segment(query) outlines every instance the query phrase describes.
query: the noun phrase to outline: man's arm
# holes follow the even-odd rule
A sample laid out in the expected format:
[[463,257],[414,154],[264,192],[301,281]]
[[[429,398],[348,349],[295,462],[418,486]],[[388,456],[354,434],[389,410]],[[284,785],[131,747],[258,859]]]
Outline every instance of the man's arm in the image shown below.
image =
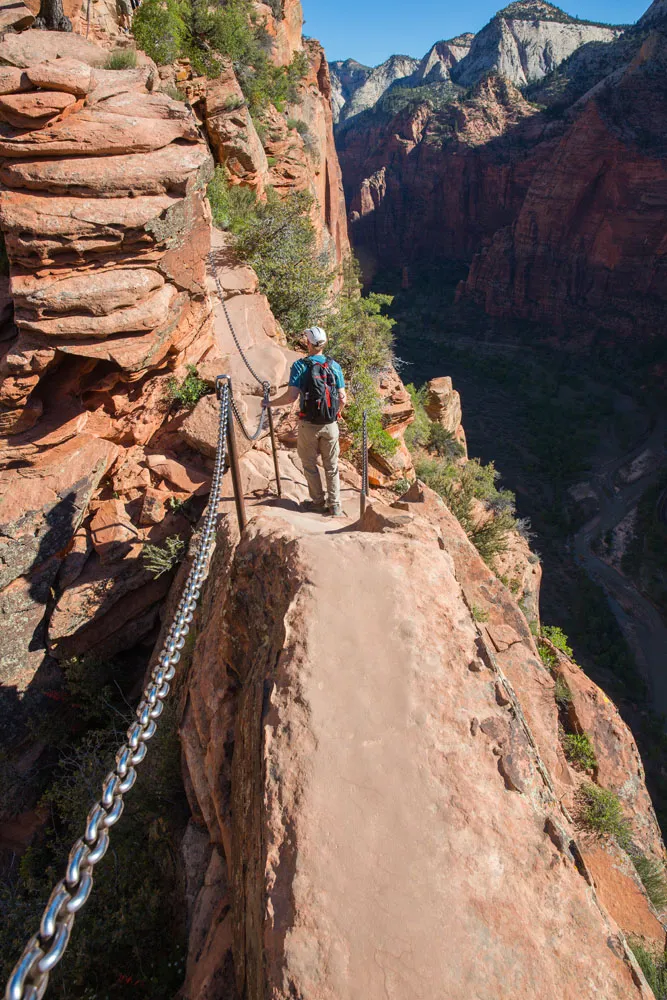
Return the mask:
[[347,404],[347,392],[345,388],[339,388],[339,395],[340,405],[341,411]]
[[299,398],[300,392],[299,388],[294,386],[288,386],[285,392],[280,396],[268,399],[268,406],[272,408],[282,407],[291,405]]

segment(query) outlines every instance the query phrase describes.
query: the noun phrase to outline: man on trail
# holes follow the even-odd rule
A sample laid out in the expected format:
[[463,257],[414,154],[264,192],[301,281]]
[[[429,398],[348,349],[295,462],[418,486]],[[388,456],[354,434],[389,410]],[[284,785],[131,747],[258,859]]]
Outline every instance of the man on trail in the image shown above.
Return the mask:
[[[301,504],[303,509],[339,517],[345,517],[340,500],[339,455],[339,437],[338,416],[347,399],[343,371],[337,363],[323,353],[328,338],[322,328],[315,326],[305,331],[308,347],[308,356],[294,362],[291,369],[288,389],[279,397],[269,400],[268,405],[272,407],[286,406],[301,398],[297,451],[302,461],[311,500]],[[325,473],[327,492],[326,500],[317,463],[318,454],[322,459]]]

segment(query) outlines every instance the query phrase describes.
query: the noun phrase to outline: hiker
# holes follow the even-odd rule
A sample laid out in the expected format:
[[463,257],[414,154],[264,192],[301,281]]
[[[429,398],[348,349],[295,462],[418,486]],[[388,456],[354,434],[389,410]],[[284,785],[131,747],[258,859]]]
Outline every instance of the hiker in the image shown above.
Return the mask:
[[[338,416],[347,399],[343,371],[337,363],[322,352],[328,340],[323,328],[315,326],[305,331],[308,347],[308,356],[294,362],[291,369],[288,388],[284,394],[268,401],[268,405],[274,408],[292,404],[297,398],[301,399],[297,450],[302,462],[311,500],[301,503],[302,509],[338,517],[345,517],[340,498]],[[326,480],[327,494],[325,498],[317,462],[318,454],[322,457]]]

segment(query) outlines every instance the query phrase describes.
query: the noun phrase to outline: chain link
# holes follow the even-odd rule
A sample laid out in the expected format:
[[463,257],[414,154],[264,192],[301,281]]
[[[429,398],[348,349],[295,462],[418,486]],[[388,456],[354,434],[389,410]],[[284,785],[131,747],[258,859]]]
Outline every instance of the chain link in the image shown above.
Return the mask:
[[93,871],[108,849],[110,828],[120,819],[124,806],[124,797],[134,785],[137,777],[136,768],[146,756],[148,742],[154,735],[192,622],[202,586],[208,575],[209,561],[214,547],[222,479],[225,470],[227,443],[227,427],[230,411],[230,389],[228,376],[220,376],[216,381],[216,391],[220,404],[220,413],[217,448],[209,501],[195,558],[164,645],[136,713],[136,719],[127,731],[127,742],[120,747],[116,755],[116,766],[105,778],[101,797],[89,813],[84,834],[73,846],[70,853],[64,879],[55,886],[43,913],[38,933],[30,939],[6,986],[5,1000],[41,1000],[47,988],[51,972],[61,959],[67,947],[76,915],[86,903],[93,886]]
[[256,381],[263,389],[266,393],[266,387],[270,390],[270,383],[260,377],[256,372],[249,361],[241,345],[230,316],[227,306],[223,288],[220,282],[214,258],[213,251],[209,251],[208,258],[209,263],[215,282],[218,295],[220,301],[230,330],[235,344],[247,369]]
[[362,433],[362,492],[367,498],[369,494],[369,477],[368,454],[368,439],[367,416],[367,411],[363,410]]
[[248,431],[238,409],[236,402],[233,397],[233,393],[230,397],[231,408],[243,434],[249,442],[253,442],[259,439],[265,429],[267,411],[266,407],[269,397],[269,390],[268,383],[265,383],[263,402],[258,428],[252,436]]

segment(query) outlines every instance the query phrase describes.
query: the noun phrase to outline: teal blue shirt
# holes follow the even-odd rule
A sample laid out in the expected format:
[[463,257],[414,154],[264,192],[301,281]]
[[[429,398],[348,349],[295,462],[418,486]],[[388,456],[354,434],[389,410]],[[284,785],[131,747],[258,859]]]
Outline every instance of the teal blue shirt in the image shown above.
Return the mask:
[[[302,386],[303,378],[308,368],[307,359],[299,359],[292,364],[290,374],[289,385],[300,389]],[[335,380],[336,386],[340,389],[345,389],[345,379],[340,365],[335,361],[330,359],[329,364]],[[313,361],[324,362],[326,359],[325,355],[319,354],[311,357]]]

